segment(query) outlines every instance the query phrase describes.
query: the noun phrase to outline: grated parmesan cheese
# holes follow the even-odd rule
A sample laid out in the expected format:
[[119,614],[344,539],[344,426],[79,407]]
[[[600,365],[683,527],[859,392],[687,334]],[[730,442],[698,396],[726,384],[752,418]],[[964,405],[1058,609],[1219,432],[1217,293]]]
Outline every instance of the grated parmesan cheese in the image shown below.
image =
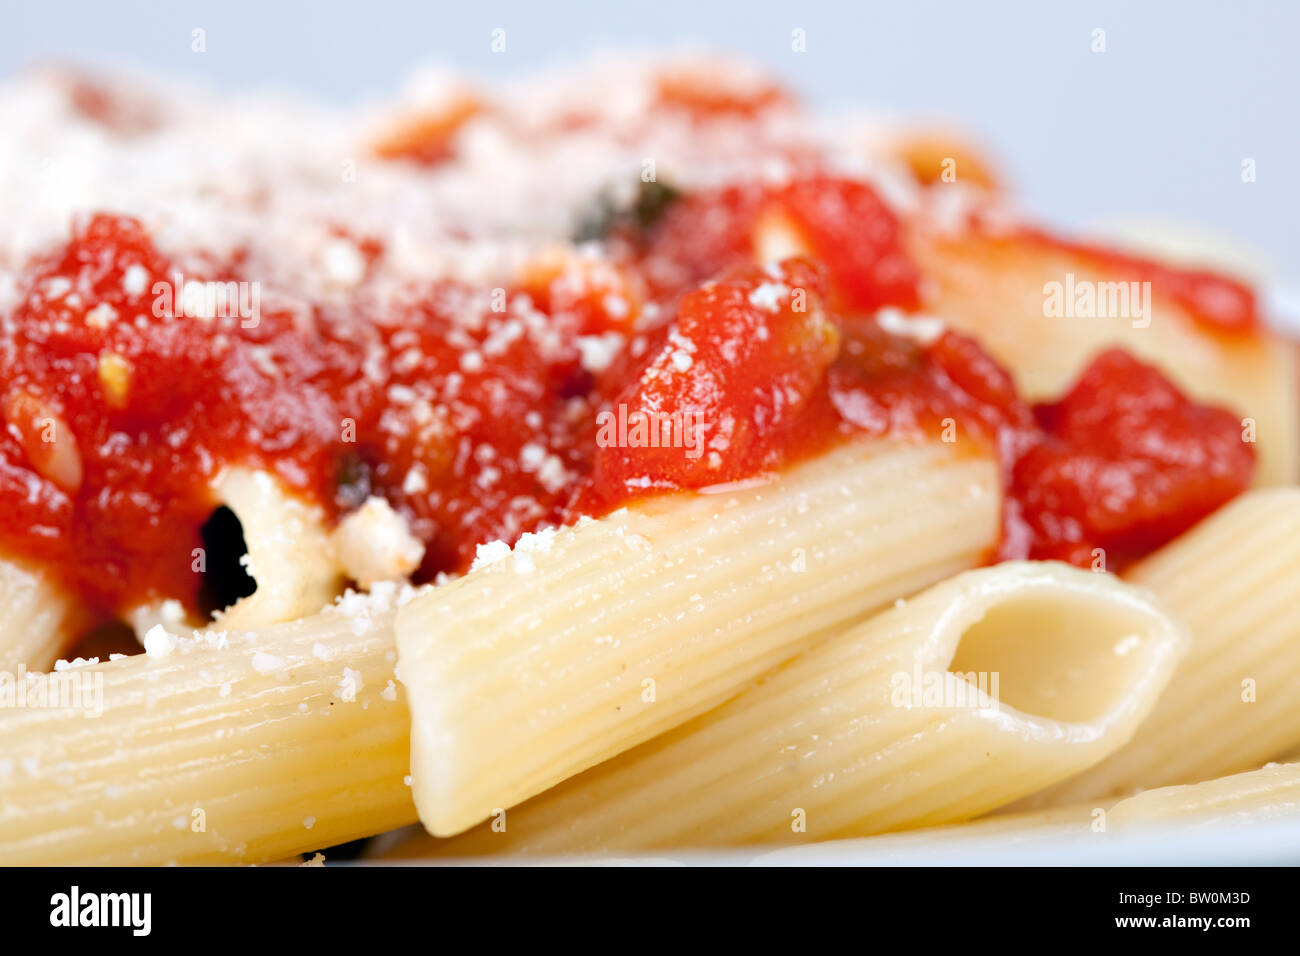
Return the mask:
[[160,623],[150,628],[145,634],[142,642],[147,656],[154,658],[163,658],[170,655],[177,645],[177,637],[166,630]]
[[363,589],[370,590],[376,582],[391,581],[407,577],[418,568],[424,554],[424,546],[411,532],[406,522],[383,497],[371,496],[354,512],[345,517],[331,534],[331,540],[344,572]]

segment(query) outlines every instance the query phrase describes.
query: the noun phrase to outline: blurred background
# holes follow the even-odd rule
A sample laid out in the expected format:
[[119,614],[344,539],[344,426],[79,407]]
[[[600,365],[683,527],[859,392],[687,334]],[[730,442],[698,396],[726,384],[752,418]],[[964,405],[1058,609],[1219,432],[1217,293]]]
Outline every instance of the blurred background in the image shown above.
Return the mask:
[[[117,0],[111,3],[4,0],[0,15],[0,76],[8,77],[32,62],[59,60],[135,67],[239,91],[273,87],[345,104],[380,97],[396,89],[417,64],[438,61],[488,79],[579,61],[593,51],[683,46],[740,52],[767,65],[813,104],[956,121],[990,149],[1027,207],[1042,220],[1077,229],[1159,225],[1178,238],[1207,234],[1243,245],[1247,256],[1289,286],[1300,285],[1300,121],[1300,3],[1197,0],[1150,2],[835,2],[776,0],[609,2],[562,0],[444,2],[328,0],[274,3],[263,0]],[[504,29],[505,52],[492,53],[492,34]],[[791,49],[794,30],[804,30],[805,52]],[[194,30],[202,30],[204,52],[193,51]],[[1254,182],[1242,180],[1246,161],[1253,161]]]

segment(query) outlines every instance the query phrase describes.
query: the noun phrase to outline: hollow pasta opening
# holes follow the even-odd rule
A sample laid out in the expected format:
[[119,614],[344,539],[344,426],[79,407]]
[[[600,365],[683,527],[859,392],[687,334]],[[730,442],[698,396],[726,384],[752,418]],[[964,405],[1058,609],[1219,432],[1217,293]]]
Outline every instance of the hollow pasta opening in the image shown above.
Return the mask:
[[256,591],[257,583],[247,570],[243,562],[247,547],[242,526],[236,514],[229,507],[219,506],[200,530],[205,551],[205,568],[199,594],[200,613],[206,618]]
[[963,680],[981,687],[1007,707],[1047,719],[1083,723],[1103,715],[1130,687],[1142,665],[1149,636],[1150,618],[1129,607],[1082,593],[1041,592],[1008,597],[987,610],[983,618],[965,630],[948,670]]

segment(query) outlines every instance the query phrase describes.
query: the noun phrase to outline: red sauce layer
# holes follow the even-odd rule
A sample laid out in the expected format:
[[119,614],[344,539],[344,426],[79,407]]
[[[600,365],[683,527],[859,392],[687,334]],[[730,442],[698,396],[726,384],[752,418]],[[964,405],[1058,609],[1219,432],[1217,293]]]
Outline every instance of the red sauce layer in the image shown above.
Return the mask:
[[[174,283],[174,265],[134,220],[104,215],[80,224],[67,246],[32,264],[22,280],[22,299],[0,328],[0,550],[45,563],[101,615],[114,615],[152,596],[194,601],[200,582],[190,565],[202,525],[217,503],[211,482],[228,465],[263,466],[335,517],[373,494],[386,495],[428,547],[421,577],[468,567],[478,544],[609,509],[646,494],[719,483],[767,471],[854,435],[905,434],[939,439],[948,419],[1001,455],[1008,493],[1005,556],[1049,556],[1090,563],[1094,546],[1128,557],[1164,541],[1248,485],[1254,457],[1228,413],[1195,405],[1151,369],[1121,355],[1102,356],[1060,403],[1031,410],[1017,395],[1010,377],[969,338],[948,331],[927,344],[888,332],[869,316],[882,306],[914,307],[918,275],[899,245],[898,224],[879,198],[862,184],[815,175],[783,186],[739,188],[678,200],[648,233],[621,239],[631,252],[617,263],[659,315],[610,311],[607,297],[560,284],[507,291],[504,304],[485,291],[438,283],[380,309],[363,298],[338,311],[265,295],[254,323],[240,315],[197,317],[161,293]],[[775,210],[794,222],[818,261],[792,259],[768,268],[747,267],[753,224]],[[629,346],[609,367],[583,366],[579,335],[630,333]],[[193,280],[236,280],[218,270]],[[637,441],[653,428],[668,441]]]
[[[685,296],[669,336],[617,398],[626,419],[663,422],[665,411],[680,413],[703,428],[702,454],[692,458],[678,448],[598,447],[591,485],[580,503],[598,511],[652,490],[696,487],[771,470],[847,436],[903,436],[960,442],[970,436],[1001,461],[1004,483],[1004,528],[998,558],[1054,559],[1115,570],[1165,543],[1249,487],[1255,466],[1254,448],[1243,440],[1241,419],[1226,410],[1194,403],[1155,369],[1116,349],[1098,355],[1060,402],[1030,406],[1018,395],[1012,377],[971,338],[948,330],[926,345],[885,331],[873,317],[840,318],[826,308],[818,270],[802,260],[788,260],[778,269],[749,267]],[[720,438],[719,469],[709,468],[710,441]],[[796,289],[807,293],[808,312],[791,307]],[[689,343],[691,360],[673,364]],[[759,295],[775,286],[780,295]]]
[[789,230],[828,271],[830,306],[841,313],[872,312],[883,306],[914,308],[919,304],[919,272],[904,249],[899,220],[868,184],[813,172],[780,185],[744,184],[691,194],[671,205],[640,244],[638,266],[654,290],[660,294],[694,286],[740,264],[772,258],[754,246],[760,222]]
[[176,315],[170,305],[155,312],[156,284],[173,285],[173,269],[135,220],[98,215],[83,225],[66,247],[33,264],[25,277],[23,299],[5,320],[0,341],[0,407],[6,427],[0,436],[0,539],[6,552],[52,565],[95,610],[116,611],[124,602],[152,595],[192,597],[198,585],[190,552],[200,545],[199,530],[217,504],[208,483],[226,462],[261,463],[314,499],[332,497],[333,448],[340,432],[338,404],[348,402],[359,367],[357,350],[324,327],[305,335],[292,315],[263,307],[257,327],[241,329],[239,319],[207,321]]

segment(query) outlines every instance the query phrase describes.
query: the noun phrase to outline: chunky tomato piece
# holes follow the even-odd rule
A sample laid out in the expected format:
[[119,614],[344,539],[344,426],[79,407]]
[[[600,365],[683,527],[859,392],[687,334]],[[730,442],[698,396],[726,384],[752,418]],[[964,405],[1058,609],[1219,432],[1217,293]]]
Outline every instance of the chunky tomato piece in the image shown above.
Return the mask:
[[955,443],[973,437],[986,449],[1034,427],[1031,408],[1018,396],[1012,377],[971,338],[947,330],[939,334],[928,345],[884,330],[874,318],[846,322],[845,349],[828,374],[829,397],[839,415],[862,433],[910,435]]
[[1250,486],[1256,452],[1243,438],[1241,419],[1224,409],[1195,404],[1157,371],[1117,349],[1099,355],[1060,402],[1035,407],[1044,434],[1014,465],[1011,491],[1033,536],[1030,557],[1059,558],[1083,565],[1092,564],[1094,547],[1106,550],[1110,567],[1165,543]]
[[751,266],[683,297],[675,320],[634,381],[602,412],[590,494],[597,500],[615,500],[651,489],[698,487],[749,476],[779,464],[791,429],[822,385],[825,372],[838,353],[840,337],[837,320],[824,306],[824,280],[815,266],[797,259],[763,268]]
[[822,176],[793,180],[775,192],[775,206],[791,219],[808,244],[810,252],[826,265],[831,278],[832,306],[844,312],[871,312],[883,306],[916,307],[919,303],[917,290],[918,272],[902,246],[900,227],[896,217],[872,188],[858,181]]
[[[874,316],[841,321],[824,308],[820,273],[804,260],[792,259],[777,267],[748,267],[684,297],[677,318],[663,332],[632,383],[602,407],[608,428],[597,436],[592,486],[580,499],[581,506],[607,505],[654,490],[695,487],[741,478],[782,465],[854,435],[907,437],[977,445],[976,453],[1015,456],[1036,427],[1031,409],[1017,394],[1011,377],[969,337],[940,331],[924,344],[913,336],[933,329],[933,320],[919,320],[906,335],[884,329]],[[633,427],[641,420],[672,423],[666,434],[676,434],[674,414],[699,423],[704,437],[696,447],[670,441],[653,444]],[[797,306],[799,290],[806,290],[805,311]]]

